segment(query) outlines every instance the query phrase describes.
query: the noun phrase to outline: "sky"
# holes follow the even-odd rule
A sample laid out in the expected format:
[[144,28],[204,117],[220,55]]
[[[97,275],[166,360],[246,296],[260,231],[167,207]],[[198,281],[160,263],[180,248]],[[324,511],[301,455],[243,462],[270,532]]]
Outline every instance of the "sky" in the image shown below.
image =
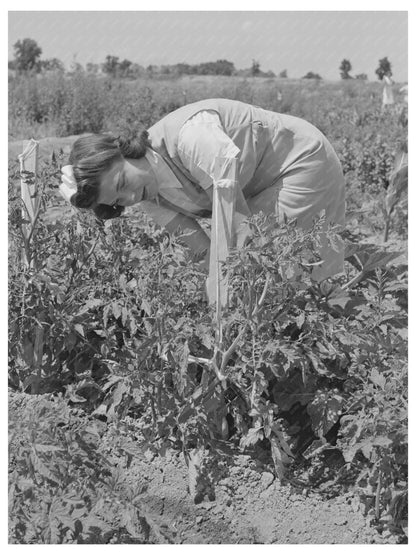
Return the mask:
[[[381,58],[387,56],[391,63],[395,82],[408,81],[408,15],[407,11],[281,11],[277,10],[245,11],[228,10],[204,11],[142,11],[13,11],[9,6],[8,19],[8,58],[13,59],[15,42],[27,38],[33,38],[42,49],[41,59],[57,57],[69,68],[74,60],[84,65],[89,62],[102,63],[107,55],[118,56],[120,60],[127,59],[142,66],[183,63],[195,64],[224,58],[234,63],[237,70],[250,67],[254,58],[264,72],[270,70],[277,74],[286,69],[289,77],[300,78],[310,71],[320,74],[324,79],[339,80],[339,63],[346,57],[352,64],[352,75],[365,73],[371,81],[377,79],[375,71]],[[396,3],[389,2],[390,6],[400,8]]]

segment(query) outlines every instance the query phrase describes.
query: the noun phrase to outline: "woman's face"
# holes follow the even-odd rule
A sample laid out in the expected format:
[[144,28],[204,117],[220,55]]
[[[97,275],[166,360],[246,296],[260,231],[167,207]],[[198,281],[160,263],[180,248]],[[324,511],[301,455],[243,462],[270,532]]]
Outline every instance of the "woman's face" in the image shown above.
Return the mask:
[[130,206],[142,201],[156,199],[157,191],[157,183],[154,175],[147,160],[144,157],[139,159],[123,159],[114,163],[110,169],[102,176],[100,184],[100,190],[98,199],[98,203],[109,205]]

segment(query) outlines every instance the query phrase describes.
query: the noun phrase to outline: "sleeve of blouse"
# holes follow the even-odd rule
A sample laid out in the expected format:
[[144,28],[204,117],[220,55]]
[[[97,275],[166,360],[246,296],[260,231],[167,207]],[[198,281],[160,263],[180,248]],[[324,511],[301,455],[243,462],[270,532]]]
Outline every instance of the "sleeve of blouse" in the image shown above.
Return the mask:
[[181,160],[184,165],[190,173],[204,189],[211,188],[213,180],[215,160],[217,157],[228,158],[236,158],[240,151],[239,149],[223,130],[218,113],[212,110],[205,110],[198,113],[184,124],[179,134],[178,141],[178,149]]

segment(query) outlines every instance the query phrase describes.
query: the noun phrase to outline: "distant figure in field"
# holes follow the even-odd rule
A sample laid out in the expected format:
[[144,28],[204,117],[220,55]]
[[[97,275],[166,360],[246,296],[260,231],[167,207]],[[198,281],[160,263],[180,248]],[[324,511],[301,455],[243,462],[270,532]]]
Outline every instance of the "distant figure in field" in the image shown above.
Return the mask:
[[406,104],[408,104],[408,84],[405,84],[405,85],[401,87],[399,92],[403,94],[403,96],[402,101]]
[[391,74],[385,74],[383,78],[384,84],[382,99],[382,107],[384,110],[386,106],[389,106],[394,104],[394,99],[393,86],[394,82],[392,78],[391,79]]

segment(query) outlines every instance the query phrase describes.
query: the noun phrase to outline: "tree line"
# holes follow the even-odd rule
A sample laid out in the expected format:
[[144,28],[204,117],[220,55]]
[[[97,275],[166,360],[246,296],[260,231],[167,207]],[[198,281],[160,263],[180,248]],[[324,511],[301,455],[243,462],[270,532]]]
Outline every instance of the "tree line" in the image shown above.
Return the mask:
[[[126,59],[120,60],[118,56],[107,55],[103,63],[87,63],[85,68],[79,63],[74,60],[71,66],[70,72],[83,71],[92,74],[102,74],[116,78],[136,78],[144,76],[154,77],[159,76],[204,75],[210,75],[266,77],[277,77],[273,71],[262,71],[259,61],[253,59],[251,67],[244,69],[236,69],[233,62],[223,59],[212,62],[205,62],[197,64],[178,63],[171,65],[149,65],[145,67]],[[57,58],[41,59],[42,50],[35,40],[28,38],[16,42],[13,46],[14,50],[14,59],[8,62],[9,69],[22,73],[30,72],[39,73],[50,71],[65,71],[64,64]],[[351,76],[352,64],[348,59],[343,59],[339,67],[341,79],[352,79],[367,80],[367,75],[363,73]],[[374,71],[381,81],[385,75],[392,75],[392,66],[389,59],[385,57],[379,60],[379,67]],[[301,78],[319,80],[323,78],[317,73],[310,71]],[[287,79],[288,73],[286,69],[280,72],[278,77]]]

